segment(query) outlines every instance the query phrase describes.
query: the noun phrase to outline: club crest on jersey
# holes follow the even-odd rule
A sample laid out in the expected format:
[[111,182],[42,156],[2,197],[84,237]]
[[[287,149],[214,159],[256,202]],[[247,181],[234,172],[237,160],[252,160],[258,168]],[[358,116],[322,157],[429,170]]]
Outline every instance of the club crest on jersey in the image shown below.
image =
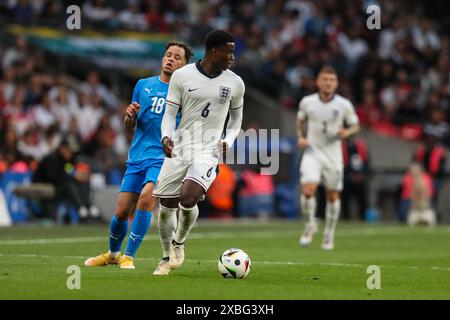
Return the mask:
[[333,109],[333,117],[334,119],[338,118],[339,114],[339,110],[337,109]]
[[220,86],[219,93],[219,103],[224,104],[225,104],[228,99],[229,99],[231,92],[231,88],[229,87],[224,86]]

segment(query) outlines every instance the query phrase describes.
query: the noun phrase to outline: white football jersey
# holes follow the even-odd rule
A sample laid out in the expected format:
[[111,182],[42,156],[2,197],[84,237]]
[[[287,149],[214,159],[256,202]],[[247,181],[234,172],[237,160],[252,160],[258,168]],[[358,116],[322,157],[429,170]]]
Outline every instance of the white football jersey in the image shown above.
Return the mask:
[[341,166],[343,162],[342,156],[341,141],[338,135],[338,130],[344,126],[344,122],[350,125],[358,124],[359,121],[352,104],[349,100],[337,94],[336,93],[330,101],[325,102],[321,100],[318,93],[303,97],[299,104],[298,118],[307,122],[307,136],[310,146],[304,152],[314,156],[317,160],[322,162]]
[[213,77],[208,76],[198,62],[185,66],[175,71],[172,76],[170,81],[166,103],[181,109],[181,120],[174,134],[174,153],[176,157],[185,158],[194,155],[197,160],[199,156],[207,154],[219,158],[218,145],[224,130],[224,126],[229,109],[238,109],[243,107],[243,101],[245,86],[241,78],[230,70],[223,71]]

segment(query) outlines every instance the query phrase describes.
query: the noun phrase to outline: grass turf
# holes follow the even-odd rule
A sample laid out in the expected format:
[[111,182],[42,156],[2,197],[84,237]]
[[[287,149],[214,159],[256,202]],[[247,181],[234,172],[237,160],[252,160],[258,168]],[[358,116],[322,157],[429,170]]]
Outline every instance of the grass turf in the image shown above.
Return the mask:
[[[83,263],[86,258],[108,251],[108,226],[47,227],[29,226],[0,228],[0,299],[159,299],[163,300],[218,299],[375,299],[450,299],[450,226],[432,228],[391,225],[339,224],[337,233],[335,251],[324,251],[320,249],[321,233],[317,234],[314,242],[309,248],[301,248],[298,243],[301,228],[299,222],[282,222],[210,223],[201,221],[193,230],[186,246],[186,260],[181,269],[174,271],[167,277],[155,277],[152,273],[162,255],[157,232],[153,226],[138,252],[134,270],[121,270],[116,266],[97,268],[84,267]],[[246,280],[223,279],[217,271],[217,260],[222,252],[230,247],[239,247],[251,255],[252,269]],[[66,283],[69,275],[66,271],[69,265],[79,265],[81,270],[81,290],[67,290]],[[366,268],[371,265],[378,265],[381,269],[381,290],[369,290],[366,285],[369,275]]]

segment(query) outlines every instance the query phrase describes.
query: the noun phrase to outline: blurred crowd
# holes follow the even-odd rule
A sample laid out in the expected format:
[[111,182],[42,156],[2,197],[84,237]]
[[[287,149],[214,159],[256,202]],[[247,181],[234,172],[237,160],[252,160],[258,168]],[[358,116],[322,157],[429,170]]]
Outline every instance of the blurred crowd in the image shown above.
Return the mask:
[[[193,0],[125,0],[121,1],[99,0],[69,1],[29,0],[9,0],[3,2],[0,12],[6,18],[25,25],[40,24],[63,27],[65,8],[72,3],[81,6],[84,27],[135,30],[175,34],[193,46],[200,46],[206,33],[215,28],[228,28],[236,38],[236,68],[247,84],[258,88],[279,101],[284,108],[295,109],[300,99],[315,90],[314,76],[323,64],[331,64],[338,70],[340,77],[340,92],[354,102],[363,124],[382,134],[416,140],[428,133],[438,134],[443,143],[450,144],[448,121],[450,114],[450,55],[449,26],[444,14],[439,8],[439,2],[427,3],[420,1],[378,1],[360,0],[350,1],[328,0],[323,1],[303,0]],[[369,30],[366,26],[367,14],[366,9],[371,3],[381,7],[381,30]]]
[[49,61],[44,60],[45,55],[30,48],[25,38],[18,38],[13,46],[1,48],[0,55],[1,66],[0,89],[0,173],[17,163],[35,169],[38,162],[57,148],[64,137],[72,136],[80,146],[80,158],[89,164],[93,172],[101,172],[106,173],[122,167],[127,156],[129,137],[122,124],[123,114],[127,103],[121,102],[109,88],[99,80],[99,76],[95,71],[89,72],[84,79],[75,79],[62,72],[54,72]]

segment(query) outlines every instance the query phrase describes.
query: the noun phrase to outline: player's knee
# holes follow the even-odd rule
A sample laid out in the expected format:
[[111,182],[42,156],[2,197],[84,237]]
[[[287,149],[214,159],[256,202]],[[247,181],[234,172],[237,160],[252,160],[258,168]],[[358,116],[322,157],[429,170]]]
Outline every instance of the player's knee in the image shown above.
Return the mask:
[[308,199],[314,196],[315,196],[315,189],[312,187],[304,187],[303,190],[303,196]]
[[160,202],[161,206],[168,208],[176,208],[178,207],[179,199],[177,198],[160,198]]
[[145,196],[141,195],[141,196],[139,199],[137,207],[138,209],[148,211],[152,211],[154,208],[156,203],[156,199],[151,196]]
[[184,196],[182,195],[180,199],[180,204],[185,208],[190,208],[194,207],[197,203],[197,200],[192,196]]
[[129,218],[130,212],[125,208],[118,208],[115,214],[117,220],[127,220]]
[[312,198],[314,194],[313,193],[313,192],[304,191],[303,194],[303,196],[307,199],[308,199]]
[[339,199],[339,192],[330,192],[328,195],[328,201],[333,203]]

